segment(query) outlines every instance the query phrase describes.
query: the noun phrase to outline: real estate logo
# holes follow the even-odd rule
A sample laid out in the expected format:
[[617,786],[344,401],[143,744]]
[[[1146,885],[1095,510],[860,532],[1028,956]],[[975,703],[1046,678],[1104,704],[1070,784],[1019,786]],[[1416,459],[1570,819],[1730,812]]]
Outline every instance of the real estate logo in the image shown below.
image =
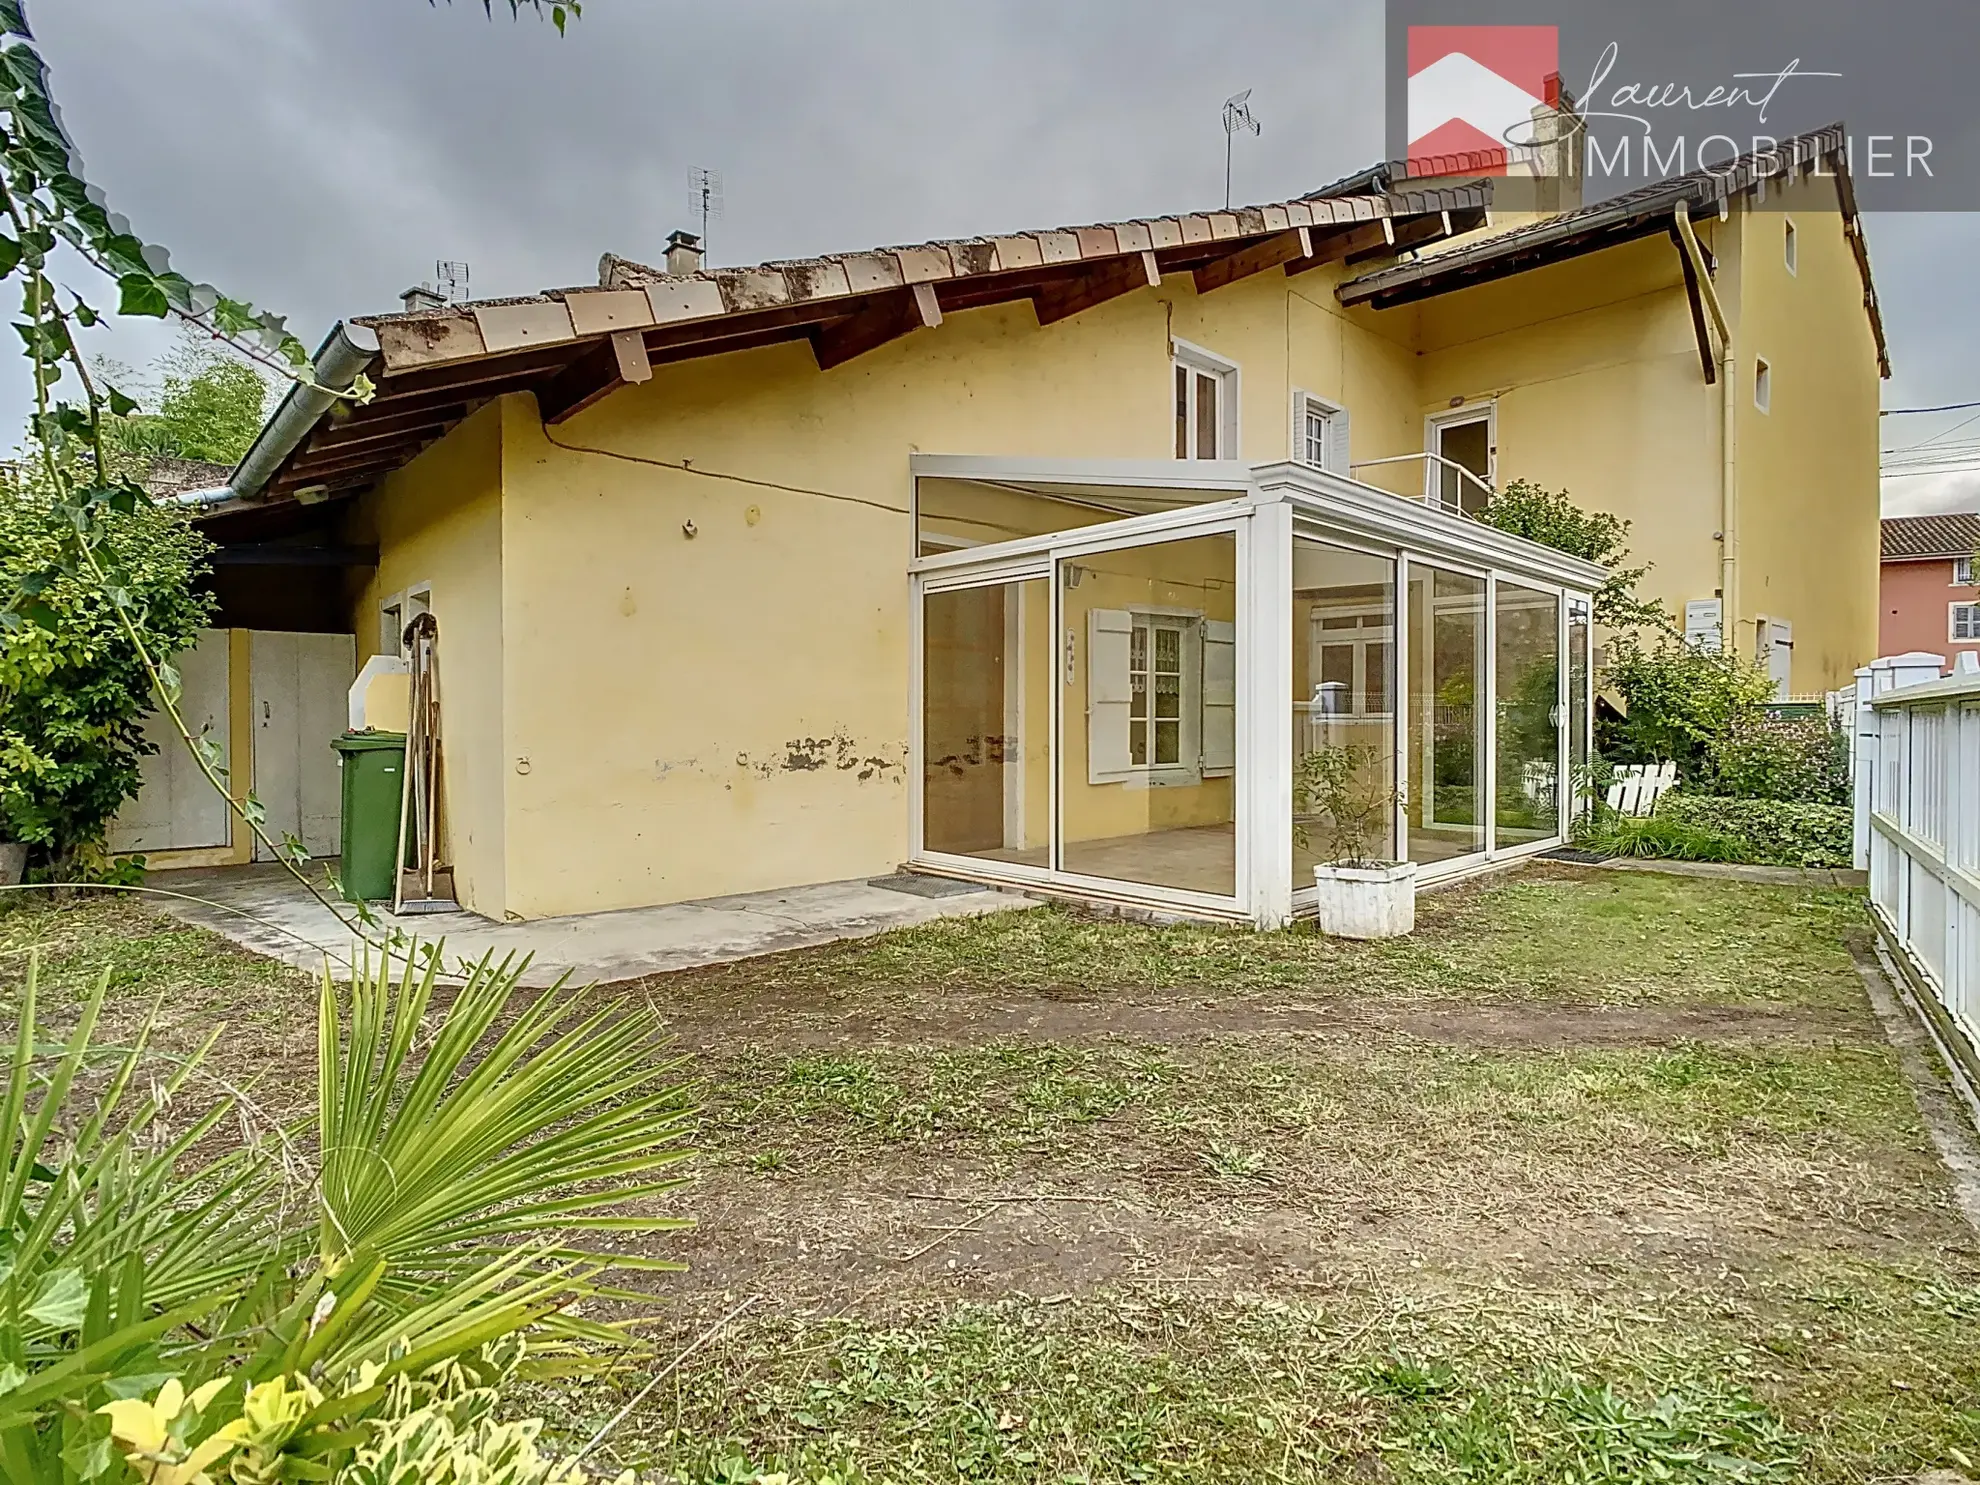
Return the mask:
[[1559,32],[1556,26],[1504,25],[1411,25],[1407,34],[1407,99],[1409,175],[1506,175],[1509,166],[1531,157],[1536,116],[1553,111],[1560,101]]
[[[1867,210],[1980,210],[1980,136],[1970,122],[1970,59],[1980,52],[1980,7],[1969,0],[1883,0],[1875,7],[1817,4],[1804,0],[1662,0],[1652,7],[1635,0],[1387,0],[1385,121],[1392,178],[1452,181],[1491,176],[1494,208],[1563,210],[1576,200],[1592,203],[1671,176],[1725,171],[1745,159],[1764,177],[1830,173],[1846,161],[1858,205]],[[1782,191],[1756,192],[1756,206],[1783,200]]]

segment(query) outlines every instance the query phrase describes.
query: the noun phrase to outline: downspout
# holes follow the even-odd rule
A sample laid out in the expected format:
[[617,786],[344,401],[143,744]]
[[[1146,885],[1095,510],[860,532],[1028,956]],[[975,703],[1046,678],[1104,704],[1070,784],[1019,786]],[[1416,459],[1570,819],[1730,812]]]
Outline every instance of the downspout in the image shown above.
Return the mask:
[[1739,625],[1736,455],[1737,363],[1732,333],[1690,219],[1687,203],[1681,199],[1675,207],[1675,227],[1698,281],[1709,319],[1718,335],[1721,351],[1721,573],[1720,582],[1722,643],[1730,653],[1736,648]]
[[363,326],[338,322],[316,352],[307,381],[294,381],[225,485],[163,497],[159,504],[200,509],[256,496],[337,399],[337,394],[348,390],[379,354],[379,343],[374,332]]

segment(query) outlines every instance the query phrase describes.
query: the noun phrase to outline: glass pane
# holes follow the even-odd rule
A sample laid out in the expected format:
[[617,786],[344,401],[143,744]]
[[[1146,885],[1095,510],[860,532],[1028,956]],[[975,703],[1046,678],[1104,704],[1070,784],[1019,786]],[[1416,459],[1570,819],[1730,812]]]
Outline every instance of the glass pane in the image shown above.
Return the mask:
[[1189,457],[1189,425],[1190,403],[1189,393],[1191,374],[1187,368],[1178,365],[1174,370],[1175,384],[1175,407],[1176,457],[1183,460]]
[[1486,682],[1485,580],[1413,563],[1409,567],[1409,681],[1407,690],[1412,754],[1408,771],[1408,860],[1432,863],[1484,850],[1484,714],[1481,694]]
[[1219,457],[1219,378],[1198,371],[1195,376],[1196,386],[1196,457],[1203,459],[1215,459]]
[[1557,596],[1503,581],[1496,586],[1496,750],[1495,845],[1502,848],[1548,838],[1558,834],[1560,785],[1560,666],[1559,643],[1560,601]]
[[1313,885],[1313,866],[1345,858],[1390,859],[1394,858],[1395,722],[1387,707],[1395,616],[1394,561],[1296,536],[1293,557],[1292,649],[1294,672],[1292,739],[1295,787],[1292,832],[1295,889]]
[[924,601],[923,734],[923,838],[929,851],[1048,866],[1050,624],[1048,583],[1036,580],[928,594]]
[[[1065,665],[1061,677],[1061,865],[1067,872],[1229,897],[1235,894],[1236,545],[1234,535],[1222,534],[1085,555],[1058,565]],[[1135,680],[1147,687],[1138,702]]]

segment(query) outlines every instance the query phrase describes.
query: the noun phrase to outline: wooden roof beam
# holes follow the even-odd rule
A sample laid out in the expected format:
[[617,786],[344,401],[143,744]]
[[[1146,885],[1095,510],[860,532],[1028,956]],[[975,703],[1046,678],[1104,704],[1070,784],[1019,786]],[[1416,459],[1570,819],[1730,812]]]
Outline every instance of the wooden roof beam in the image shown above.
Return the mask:
[[1285,274],[1291,276],[1333,263],[1346,261],[1351,255],[1364,252],[1389,250],[1394,244],[1396,231],[1393,219],[1384,217],[1316,238],[1312,254],[1285,262]]
[[1160,286],[1161,273],[1154,252],[1142,251],[1118,259],[1105,261],[1086,273],[1037,288],[1030,294],[1039,326],[1045,326],[1069,318],[1097,305],[1143,288]]
[[815,327],[809,335],[819,370],[828,371],[889,342],[923,328],[935,328],[942,323],[942,312],[932,283],[916,283],[885,297],[881,303],[863,312]]
[[538,390],[539,411],[545,425],[559,424],[606,397],[622,386],[650,381],[652,373],[643,333],[636,329],[622,329],[594,344]]
[[1299,226],[1215,259],[1195,269],[1193,275],[1197,294],[1205,294],[1269,269],[1312,256],[1315,242],[1310,228]]
[[1400,254],[1453,235],[1452,215],[1448,210],[1406,219],[1394,227],[1391,241],[1350,252],[1344,261],[1351,265],[1373,258]]

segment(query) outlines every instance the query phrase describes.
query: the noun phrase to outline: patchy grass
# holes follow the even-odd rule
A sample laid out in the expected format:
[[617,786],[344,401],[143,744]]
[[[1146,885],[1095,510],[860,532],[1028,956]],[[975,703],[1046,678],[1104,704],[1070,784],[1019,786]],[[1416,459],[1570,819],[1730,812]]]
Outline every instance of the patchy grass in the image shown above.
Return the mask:
[[[709,1355],[647,1398],[613,1447],[617,1462],[693,1482],[748,1480],[783,1471],[796,1480],[970,1480],[1191,1481],[1208,1479],[1607,1482],[1855,1481],[1903,1476],[1923,1462],[1980,1456],[1980,1415],[1970,1411],[1976,1365],[1964,1319],[1980,1289],[1946,1285],[1923,1291],[1905,1274],[1862,1272],[1821,1295],[1783,1285],[1727,1296],[1690,1290],[1536,1291],[1438,1273],[1322,1298],[1244,1296],[1208,1301],[1179,1292],[1113,1292],[1078,1303],[1020,1301],[923,1307],[878,1324],[827,1316],[747,1320],[726,1333]],[[569,1420],[579,1428],[615,1408],[624,1392],[605,1388]]]
[[[670,1358],[746,1299],[749,1307],[642,1398],[594,1463],[659,1481],[922,1482],[1448,1481],[1901,1482],[1934,1467],[1980,1474],[1980,1255],[1894,1055],[1882,1040],[1849,951],[1865,927],[1856,894],[1538,866],[1426,898],[1415,938],[1379,945],[1108,921],[1054,908],[947,921],[871,940],[643,982],[693,1047],[704,1081],[701,1180],[669,1202],[701,1223],[663,1250],[694,1265],[669,1288],[652,1334]],[[51,1004],[76,995],[107,964],[126,1020],[162,994],[169,1041],[225,1018],[227,1068],[260,1075],[269,1102],[308,1088],[315,1054],[312,983],[125,899],[0,913],[7,994],[37,945]],[[655,1377],[645,1362],[624,1379],[538,1395],[558,1435],[582,1439]]]
[[694,984],[711,995],[825,995],[842,1003],[905,990],[919,996],[988,989],[1083,999],[1136,990],[1203,990],[1223,996],[1272,995],[1574,1001],[1606,1004],[1769,1003],[1831,1008],[1860,1006],[1861,994],[1844,941],[1848,930],[1863,931],[1858,894],[1615,872],[1574,873],[1538,868],[1516,879],[1474,883],[1424,897],[1419,906],[1420,932],[1409,938],[1365,945],[1327,939],[1301,928],[1272,935],[1189,925],[1160,926],[1104,920],[1064,908],[939,921],[876,938],[692,975]]

